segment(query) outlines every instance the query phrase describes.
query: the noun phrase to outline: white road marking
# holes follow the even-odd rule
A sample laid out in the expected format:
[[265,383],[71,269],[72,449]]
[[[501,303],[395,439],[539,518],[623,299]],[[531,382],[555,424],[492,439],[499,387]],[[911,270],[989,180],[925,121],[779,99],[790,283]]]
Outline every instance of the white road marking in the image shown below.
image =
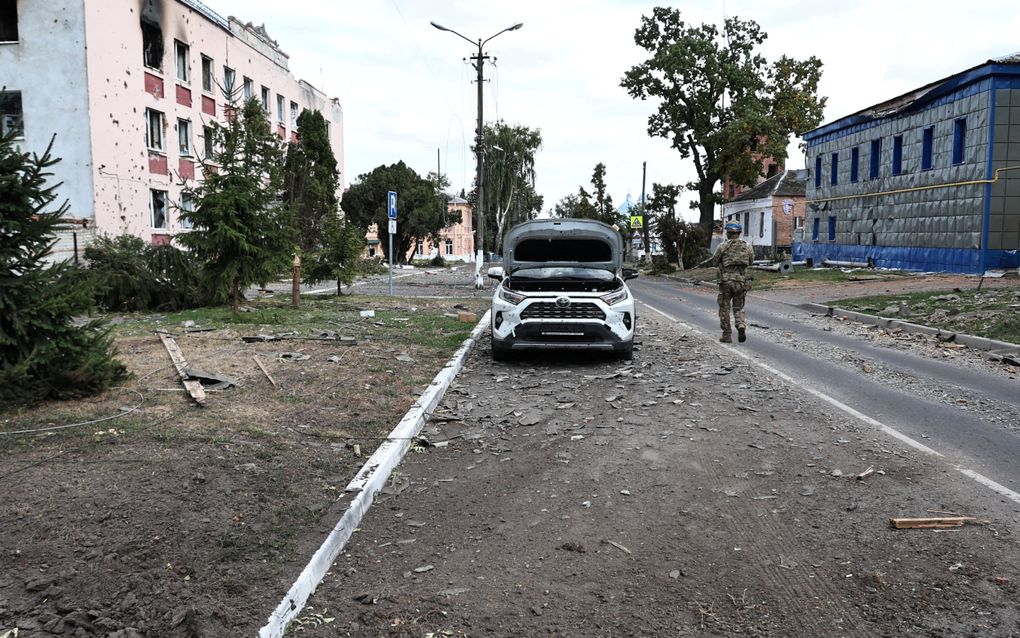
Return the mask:
[[[838,409],[880,430],[886,434],[919,451],[938,457],[944,457],[943,454],[890,427],[871,417],[818,390],[806,386],[792,377],[756,359],[734,347],[720,342],[719,346],[816,397]],[[957,465],[954,469],[995,492],[1020,504],[1020,494],[970,469]],[[688,330],[710,339],[710,337],[700,330],[667,313],[644,302],[639,303],[670,321],[678,324]]]

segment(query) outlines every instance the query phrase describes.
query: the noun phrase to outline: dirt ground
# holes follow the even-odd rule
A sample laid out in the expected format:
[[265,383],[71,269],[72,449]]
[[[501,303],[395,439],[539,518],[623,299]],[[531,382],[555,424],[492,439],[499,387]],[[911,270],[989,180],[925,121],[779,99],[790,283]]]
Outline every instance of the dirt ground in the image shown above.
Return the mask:
[[[484,337],[424,434],[443,445],[409,455],[291,631],[308,636],[1019,636],[1020,515],[1015,504],[985,492],[944,463],[910,450],[762,373],[703,337],[656,317],[642,317],[634,365],[596,358],[531,359],[492,364]],[[240,387],[212,394],[204,410],[189,403],[158,339],[149,334],[117,341],[124,359],[136,376],[131,386],[92,400],[2,416],[0,483],[0,636],[17,627],[20,636],[254,636],[338,518],[336,496],[443,363],[436,354],[364,340],[352,347],[330,342],[242,343],[234,333],[194,333],[178,339],[194,365],[240,378]],[[397,295],[464,295],[468,272],[408,275]],[[890,529],[891,516],[925,516],[934,511],[976,515],[978,523],[950,531]],[[385,280],[374,279],[357,292],[385,294]],[[274,387],[251,359],[257,353],[276,382]],[[310,357],[300,362],[280,354],[298,350]],[[449,303],[435,299],[430,311],[447,312]]]

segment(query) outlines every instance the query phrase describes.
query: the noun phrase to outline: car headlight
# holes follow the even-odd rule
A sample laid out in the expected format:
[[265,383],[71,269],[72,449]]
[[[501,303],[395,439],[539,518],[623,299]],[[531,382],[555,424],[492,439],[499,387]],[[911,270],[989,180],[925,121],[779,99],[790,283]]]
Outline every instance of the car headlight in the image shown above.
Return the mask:
[[514,305],[521,303],[525,298],[525,296],[511,291],[504,288],[499,291],[499,297],[503,300],[508,302]]
[[612,306],[627,299],[629,295],[626,289],[621,289],[621,290],[599,297],[605,304]]

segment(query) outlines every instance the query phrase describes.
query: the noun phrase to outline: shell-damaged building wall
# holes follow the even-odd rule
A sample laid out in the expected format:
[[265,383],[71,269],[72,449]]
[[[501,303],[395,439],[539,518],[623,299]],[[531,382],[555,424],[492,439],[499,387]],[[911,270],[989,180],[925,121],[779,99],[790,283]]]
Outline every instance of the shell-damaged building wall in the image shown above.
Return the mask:
[[875,266],[927,271],[982,272],[986,269],[1016,267],[1020,262],[1020,55],[995,60],[806,133],[808,169],[806,225],[794,246],[795,257],[802,259],[872,262]]

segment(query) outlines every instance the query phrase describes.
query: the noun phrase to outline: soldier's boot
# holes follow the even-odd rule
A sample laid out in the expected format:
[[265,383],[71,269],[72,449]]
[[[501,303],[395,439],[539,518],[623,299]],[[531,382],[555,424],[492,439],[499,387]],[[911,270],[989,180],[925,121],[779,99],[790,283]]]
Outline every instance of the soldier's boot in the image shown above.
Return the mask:
[[738,340],[741,344],[742,343],[746,341],[746,334],[745,327],[738,327]]
[[731,334],[730,332],[724,332],[720,338],[720,342],[725,343],[732,343],[732,339]]

